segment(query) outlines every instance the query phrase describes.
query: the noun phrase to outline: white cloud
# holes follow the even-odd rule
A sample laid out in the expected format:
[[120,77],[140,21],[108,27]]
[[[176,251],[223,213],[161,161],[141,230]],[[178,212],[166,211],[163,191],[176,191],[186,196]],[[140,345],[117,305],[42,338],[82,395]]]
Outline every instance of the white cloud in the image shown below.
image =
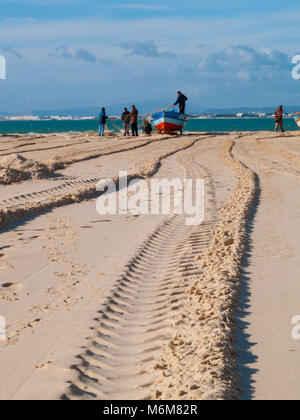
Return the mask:
[[229,47],[218,52],[214,52],[199,62],[198,65],[199,70],[204,73],[215,74],[237,74],[241,79],[248,80],[252,77],[263,77],[271,72],[275,72],[286,71],[290,69],[290,57],[286,54],[274,49],[266,48],[255,49],[246,45],[239,45],[235,46]]
[[17,51],[11,47],[9,46],[1,46],[0,44],[0,51],[7,53],[8,53],[12,54],[18,58],[23,58],[23,55],[18,51]]
[[81,60],[89,62],[96,63],[97,59],[94,53],[91,52],[85,49],[81,48],[63,46],[55,49],[55,51],[48,54],[51,57],[57,57],[72,60]]
[[251,80],[250,79],[250,75],[249,72],[243,71],[241,71],[237,73],[237,77],[242,80],[247,81]]
[[154,41],[150,40],[151,41],[133,41],[123,42],[119,44],[122,48],[130,52],[130,54],[150,58],[176,58],[176,55],[167,51],[165,52],[160,52]]

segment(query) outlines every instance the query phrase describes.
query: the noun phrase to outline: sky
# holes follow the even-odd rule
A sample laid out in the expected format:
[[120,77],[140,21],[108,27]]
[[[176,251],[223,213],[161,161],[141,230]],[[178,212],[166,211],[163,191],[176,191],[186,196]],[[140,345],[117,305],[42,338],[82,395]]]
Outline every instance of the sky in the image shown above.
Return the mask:
[[0,111],[19,113],[29,113],[34,110],[48,110],[107,106],[115,104],[151,103],[163,106],[173,103],[178,90],[182,90],[189,99],[188,111],[195,112],[213,108],[256,107],[287,105],[300,105],[300,81],[292,78],[292,57],[300,52],[300,3],[295,0],[253,0],[249,2],[238,0],[169,0],[165,1],[73,0],[0,0],[0,54],[5,57],[7,65],[7,79],[0,81]]

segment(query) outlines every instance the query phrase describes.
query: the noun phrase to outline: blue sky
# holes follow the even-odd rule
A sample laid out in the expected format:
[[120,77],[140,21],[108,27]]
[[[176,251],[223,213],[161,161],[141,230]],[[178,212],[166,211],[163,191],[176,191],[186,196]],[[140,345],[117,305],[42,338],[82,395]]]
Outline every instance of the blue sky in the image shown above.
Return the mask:
[[7,80],[0,80],[0,111],[17,112],[28,112],[38,109],[54,109],[109,105],[114,104],[153,101],[163,106],[174,101],[178,89],[183,90],[190,99],[189,106],[190,111],[214,108],[247,106],[252,107],[300,104],[300,82],[291,78],[291,57],[300,51],[300,4],[294,0],[288,2],[264,0],[247,2],[239,0],[182,1],[174,0],[161,1],[73,0],[1,0],[0,31],[0,52],[7,60]]

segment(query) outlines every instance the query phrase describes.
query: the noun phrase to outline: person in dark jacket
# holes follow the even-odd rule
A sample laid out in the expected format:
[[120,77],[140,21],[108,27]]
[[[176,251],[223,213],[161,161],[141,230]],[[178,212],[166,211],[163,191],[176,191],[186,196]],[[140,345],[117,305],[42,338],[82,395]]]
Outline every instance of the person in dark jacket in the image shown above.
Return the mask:
[[99,115],[99,133],[98,131],[99,136],[104,136],[104,132],[105,126],[107,119],[106,112],[105,108],[102,108],[101,113]]
[[134,105],[132,105],[132,110],[130,114],[130,121],[132,132],[132,136],[139,136],[138,131],[138,111]]
[[279,125],[281,129],[281,132],[285,132],[283,125],[283,116],[284,112],[283,110],[283,106],[279,106],[275,112],[275,131],[278,132],[279,130]]
[[130,113],[127,108],[125,108],[121,118],[123,122],[124,126],[124,131],[125,129],[124,136],[130,135],[130,121],[131,117]]
[[179,105],[179,112],[183,114],[185,114],[186,101],[189,99],[182,93],[183,92],[178,91],[178,98],[174,105],[175,107],[178,103]]
[[144,133],[148,135],[152,135],[151,134],[153,130],[150,122],[146,119],[143,120],[143,124],[142,128]]

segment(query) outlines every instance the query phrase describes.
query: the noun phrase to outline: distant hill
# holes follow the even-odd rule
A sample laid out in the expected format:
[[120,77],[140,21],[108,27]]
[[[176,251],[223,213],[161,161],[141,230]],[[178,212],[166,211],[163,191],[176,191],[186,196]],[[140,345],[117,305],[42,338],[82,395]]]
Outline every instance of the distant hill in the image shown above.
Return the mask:
[[[24,113],[20,112],[15,113],[0,111],[0,117],[4,117],[18,115],[29,114],[43,118],[51,116],[61,116],[84,117],[93,116],[97,117],[100,111],[101,106],[90,106],[88,107],[80,107],[55,109],[41,110],[36,110]],[[207,109],[193,104],[188,106],[188,112],[194,114],[226,114],[249,113],[254,112],[273,113],[276,107],[256,107],[218,108],[211,108]],[[136,102],[135,104],[141,114],[145,114],[167,107],[173,101],[163,100]],[[110,115],[121,115],[125,106],[130,109],[132,103],[122,103],[106,106],[107,114]],[[284,110],[289,113],[300,112],[300,105],[296,106],[284,106]]]
[[[209,114],[222,113],[233,113],[231,114],[242,113],[258,112],[267,113],[272,113],[275,111],[276,107],[277,106],[273,107],[265,107],[249,108],[245,107],[235,108],[221,108],[209,109],[204,112],[205,113]],[[300,112],[300,105],[298,106],[284,106],[284,111],[289,113],[296,112]]]
[[[100,107],[87,107],[85,108],[70,108],[34,111],[32,114],[41,117],[45,117],[53,115],[63,116],[67,115],[81,117],[98,115],[100,111]],[[249,108],[245,107],[235,108],[211,108],[206,110],[193,107],[189,108],[188,112],[198,114],[225,114],[248,113],[252,112],[273,113],[275,110],[276,106],[274,107],[265,107]],[[141,114],[145,114],[151,112],[161,109],[171,104],[164,100],[158,101],[137,102],[135,104]],[[130,109],[131,103],[122,103],[118,104],[106,106],[107,115],[121,115],[125,106]],[[298,106],[290,106],[284,107],[285,112],[291,113],[300,111],[300,105]]]

